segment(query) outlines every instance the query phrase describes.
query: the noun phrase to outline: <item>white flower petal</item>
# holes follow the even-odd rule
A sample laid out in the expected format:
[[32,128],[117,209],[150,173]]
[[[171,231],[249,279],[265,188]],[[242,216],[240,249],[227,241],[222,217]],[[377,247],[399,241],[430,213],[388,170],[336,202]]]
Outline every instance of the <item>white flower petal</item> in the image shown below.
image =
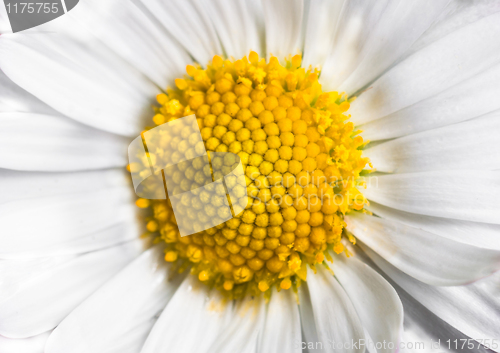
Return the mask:
[[[120,346],[124,346],[123,341],[127,340],[127,345],[131,344],[128,338],[133,331],[151,328],[155,317],[167,303],[175,292],[183,276],[178,276],[172,281],[168,281],[169,269],[163,257],[162,248],[156,247],[146,251],[90,296],[66,317],[53,332],[46,346],[46,353],[110,352]],[[137,345],[140,349],[150,331],[144,331],[145,335],[136,335]]]
[[[38,26],[23,31],[22,36],[9,36],[13,39],[27,44],[30,49],[38,50],[44,55],[48,55],[55,59],[65,62],[69,59],[71,68],[80,68],[86,75],[92,74],[94,81],[104,84],[97,79],[106,80],[108,86],[119,85],[123,93],[135,93],[138,97],[145,98],[149,104],[151,96],[158,93],[158,87],[132,65],[111,49],[99,38],[93,35],[91,31],[85,27],[82,20],[76,20],[71,16],[73,10],[68,15],[62,16]],[[37,38],[36,45],[22,37]],[[80,12],[80,6],[76,11]]]
[[118,340],[114,341],[112,346],[105,353],[139,353],[146,339],[157,320],[159,313],[149,320],[138,324],[133,327],[127,332],[122,335]]
[[[344,1],[338,21],[334,28],[329,28],[330,35],[323,40],[318,40],[318,46],[326,48],[326,56],[321,74],[320,81],[324,90],[331,90],[335,91],[339,90],[339,85],[352,73],[361,57],[360,52],[370,31],[376,26],[390,2],[387,0],[366,2],[361,0]],[[332,22],[336,20],[336,14],[332,12]]]
[[126,157],[127,139],[123,137],[94,129],[63,117],[25,113],[0,113],[0,167],[18,170],[43,171],[66,171],[107,168],[121,166],[125,166],[127,162]]
[[[383,272],[361,248],[346,244],[350,252],[354,254],[359,259],[375,270],[388,281],[391,287],[395,289],[402,303],[404,312],[404,332],[399,347],[399,352],[408,353],[442,353],[443,351],[434,347],[432,343],[440,339],[444,342],[449,339],[458,339],[469,338],[436,316],[412,297],[392,280],[387,274]],[[377,254],[367,247],[364,247],[369,253],[380,258]],[[477,352],[486,353],[483,349]],[[441,343],[444,349],[445,344]]]
[[300,0],[286,0],[266,1],[262,1],[265,21],[266,49],[268,59],[272,55],[277,57],[280,61],[289,55],[294,55],[298,53],[300,49],[300,40],[304,7],[304,2]]
[[116,187],[129,187],[130,180],[127,172],[121,169],[112,169],[74,172],[58,173],[34,172],[16,171],[4,169],[0,169],[0,205],[14,201],[26,200],[70,194],[82,192],[87,193],[94,191],[99,191],[109,189]]
[[383,218],[393,221],[399,222],[425,231],[431,233],[459,242],[483,248],[495,250],[500,250],[500,225],[496,224],[480,223],[444,218],[419,215],[398,210],[383,206],[374,202],[370,202],[370,206],[365,207],[370,211]]
[[443,351],[448,351],[447,346],[449,339],[452,343],[456,338],[459,342],[464,342],[474,344],[474,349],[467,349],[467,344],[459,352],[482,353],[487,353],[484,348],[481,349],[480,343],[474,341],[447,323],[442,320],[426,308],[395,283],[386,275],[385,275],[397,291],[400,298],[403,304],[405,313],[404,322],[405,331],[403,335],[400,352],[405,353],[443,353]]
[[222,54],[222,49],[216,32],[207,13],[199,2],[195,0],[173,0],[169,1],[153,0],[139,0],[163,26],[170,32],[174,39],[184,46],[188,53],[200,64],[204,66],[211,60],[213,56]]
[[414,44],[407,53],[409,55],[417,51],[439,39],[467,25],[500,11],[500,5],[497,1],[491,0],[486,1],[482,0],[472,0],[468,1],[450,1],[447,7],[440,17]]
[[496,64],[500,61],[500,43],[497,39],[500,34],[500,14],[494,14],[464,27],[433,43],[412,55],[394,67],[373,83],[370,89],[363,93],[351,105],[350,113],[355,124],[362,124],[377,119],[395,112],[441,92],[457,84],[478,74]]
[[[10,202],[18,205],[18,217],[13,216],[13,223],[4,219],[5,230],[10,225],[13,229],[0,235],[0,258],[19,258],[53,256],[93,251],[134,239],[139,235],[138,225],[135,219],[135,210],[132,204],[123,203],[122,199],[130,193],[127,177],[121,169],[112,170],[70,173],[37,173],[0,170],[0,206],[7,210],[11,208]],[[40,224],[34,224],[29,228],[16,232],[19,227],[20,217],[32,217],[40,212],[46,222],[47,230],[40,237]],[[39,211],[36,207],[38,203],[42,209],[46,206],[53,211],[65,208],[57,205],[58,201],[63,205],[70,201],[64,198],[71,198],[75,201],[72,207],[61,213],[51,214]],[[103,200],[102,206],[111,208],[102,209],[89,200],[94,192],[94,196]],[[61,222],[63,216],[69,219],[80,219],[80,223]],[[116,188],[123,185],[122,193],[110,193],[108,189]],[[101,213],[105,215],[101,218],[97,217]]]
[[433,285],[462,285],[487,276],[500,269],[500,251],[481,248],[461,243],[397,222],[364,214],[351,214],[345,218],[348,230],[353,233],[356,237],[386,260],[404,272],[421,281]]
[[232,311],[232,302],[225,303],[220,293],[215,290],[210,291],[206,285],[202,283],[194,276],[189,275],[181,285],[163,311],[148,337],[140,353],[187,352],[209,352],[208,348],[213,343],[228,320]]
[[456,341],[459,352],[482,353],[492,353],[478,342],[461,332],[438,317],[393,282],[403,303],[405,311],[405,332],[403,338],[405,345],[405,349],[401,350],[402,353],[443,353],[443,351],[448,351],[448,344],[453,352],[453,347]]
[[109,0],[105,2],[97,0],[88,0],[78,4],[68,15],[71,20],[77,22],[90,32],[160,87],[165,89],[169,85],[171,86],[174,79],[184,74],[185,66],[189,61],[189,57],[183,48],[166,34],[163,30],[159,29],[155,23],[131,1]]
[[[418,281],[405,274],[397,269],[370,250],[365,249],[372,260],[394,281],[412,296],[437,316],[460,331],[472,338],[481,341],[489,340],[490,345],[492,339],[500,340],[500,313],[498,309],[500,305],[500,289],[499,285],[500,273],[467,286],[443,287],[431,286]],[[500,351],[497,346],[496,351]]]
[[23,338],[39,334],[54,328],[80,303],[110,278],[141,252],[142,240],[137,240],[122,245],[103,250],[82,255],[31,280],[22,284],[17,294],[0,303],[0,334],[7,337],[16,338]]
[[260,1],[247,0],[246,3],[248,13],[247,11],[246,17],[249,17],[253,23],[249,26],[256,26],[252,28],[257,32],[250,35],[252,36],[258,36],[250,42],[254,43],[255,40],[257,45],[259,55],[265,56],[265,23],[262,2]]
[[83,44],[73,39],[57,34],[16,34],[0,36],[0,68],[18,85],[61,113],[80,122],[107,131],[132,136],[139,133],[143,124],[139,118],[146,112],[149,112],[152,99],[158,92],[158,88],[115,55],[99,43],[92,42]]
[[[43,244],[37,247],[37,241],[28,244],[23,243],[19,240],[7,241],[6,248],[1,250],[0,254],[0,258],[7,259],[23,259],[44,257],[51,256],[59,256],[83,253],[102,249],[120,244],[137,238],[140,234],[139,226],[136,221],[132,219],[115,224],[103,229],[94,231],[83,235],[76,233],[67,234],[58,232],[47,236],[47,244]],[[41,234],[33,234],[34,237]],[[1,243],[4,243],[3,238]]]
[[[131,200],[130,188],[124,186],[85,192],[76,192],[46,197],[13,201],[0,205],[0,221],[3,231],[0,237],[0,256],[10,257],[41,256],[52,253],[59,254],[64,254],[89,251],[122,242],[137,236],[137,227],[134,223],[135,217],[135,208]],[[124,231],[124,226],[130,228]],[[16,255],[17,250],[22,252]]]
[[49,115],[58,115],[58,113],[50,107],[17,85],[10,79],[6,76],[4,72],[0,70],[0,113],[9,112],[18,112],[35,113]]
[[491,68],[439,93],[405,108],[359,127],[363,132],[363,138],[372,141],[387,139],[408,135],[449,125],[481,116],[500,109],[500,103],[497,98],[500,94],[500,87],[498,83],[500,79],[500,64]]
[[448,3],[444,1],[420,0],[422,1],[413,1],[403,6],[397,1],[379,2],[349,1],[344,8],[339,25],[339,33],[332,53],[326,61],[322,72],[327,88],[346,92],[350,94],[354,93],[378,77],[403,55],[414,42],[427,30],[443,11]]
[[39,335],[27,338],[21,339],[14,339],[0,336],[0,346],[2,350],[2,353],[44,353],[45,344],[51,332],[46,332]]
[[370,180],[367,189],[362,192],[369,199],[386,206],[408,212],[437,217],[449,218],[488,223],[500,224],[500,205],[497,201],[500,197],[500,173],[493,171],[481,171],[462,170],[458,171],[447,171],[414,173],[376,176],[374,181]]
[[323,349],[327,352],[336,352],[335,344],[339,344],[346,345],[342,351],[346,353],[351,352],[364,352],[366,347],[358,345],[354,346],[351,342],[359,342],[365,338],[363,327],[354,307],[348,296],[342,287],[333,276],[324,269],[319,267],[317,275],[309,271],[307,278],[307,283],[309,290],[319,340],[323,343]]
[[315,67],[318,66],[322,67],[329,54],[334,47],[336,34],[339,29],[338,24],[341,19],[342,8],[344,8],[345,0],[338,1],[320,0],[311,2],[307,17],[308,19],[305,27],[304,50],[302,67],[307,67],[311,66]]
[[273,291],[267,310],[266,318],[261,338],[260,344],[259,353],[272,353],[281,351],[284,352],[297,353],[302,351],[299,342],[301,342],[301,323],[298,306],[294,293],[290,290],[282,290],[279,292]]
[[316,342],[323,344],[318,337],[318,333],[316,327],[310,293],[306,281],[305,285],[300,286],[298,290],[299,300],[299,309],[301,322],[302,334],[303,335],[301,340],[293,340],[298,344],[306,348],[305,350],[307,353],[307,346],[311,341],[315,346]]
[[230,353],[236,352],[247,353],[257,353],[260,339],[264,326],[266,306],[263,298],[251,298],[247,297],[237,302],[227,324],[220,333],[213,344],[207,352]]
[[200,2],[208,13],[220,39],[223,48],[226,55],[238,59],[248,55],[250,51],[254,51],[263,56],[264,52],[259,30],[259,26],[263,20],[262,10],[258,1],[240,0],[217,0],[215,1],[202,1]]
[[65,256],[58,256],[24,259],[7,259],[9,260],[1,259],[0,262],[0,303],[12,297],[20,290],[21,290],[23,285],[52,270],[63,265],[76,258],[76,255],[67,255]]
[[493,147],[500,145],[500,110],[479,118],[403,137],[383,143],[363,151],[364,156],[370,158],[370,162],[374,165],[379,172],[402,173],[428,171],[465,169],[480,170],[494,170],[500,168],[500,149]]
[[375,342],[388,342],[383,348],[376,350],[380,353],[384,353],[395,352],[400,341],[403,330],[403,308],[400,300],[396,292],[388,282],[371,268],[354,257],[347,259],[342,256],[336,257],[331,267],[334,272],[335,276],[339,281],[354,306],[363,326],[368,332],[371,338]]

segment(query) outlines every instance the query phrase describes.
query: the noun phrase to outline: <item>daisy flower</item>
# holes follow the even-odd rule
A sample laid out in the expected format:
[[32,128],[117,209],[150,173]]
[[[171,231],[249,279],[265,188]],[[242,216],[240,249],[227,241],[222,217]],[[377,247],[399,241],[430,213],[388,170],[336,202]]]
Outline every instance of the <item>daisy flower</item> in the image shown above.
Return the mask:
[[[494,1],[364,1],[82,0],[74,9],[53,21],[20,33],[10,34],[2,7],[0,46],[0,352],[35,353],[280,352],[384,352],[500,351],[500,238],[500,99],[500,5]],[[146,178],[151,167],[162,171],[160,182],[137,188],[135,177]],[[130,143],[145,141],[144,154],[128,154]],[[179,124],[190,116],[193,126]],[[160,129],[174,126],[172,135]],[[241,166],[241,174],[228,176]]]

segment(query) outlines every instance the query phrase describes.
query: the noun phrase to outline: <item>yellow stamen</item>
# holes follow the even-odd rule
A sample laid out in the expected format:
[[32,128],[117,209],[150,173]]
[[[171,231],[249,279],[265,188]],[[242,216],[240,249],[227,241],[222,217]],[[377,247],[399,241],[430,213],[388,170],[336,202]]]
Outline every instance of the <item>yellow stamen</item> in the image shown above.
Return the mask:
[[232,290],[234,286],[234,282],[229,280],[225,280],[223,286],[224,290],[229,291],[231,291]]
[[154,232],[158,230],[158,223],[156,221],[152,220],[153,221],[149,221],[146,226],[146,229],[151,232]]
[[173,251],[168,251],[165,256],[165,260],[168,262],[173,262],[177,260],[178,256],[177,252]]
[[149,200],[140,198],[141,199],[136,200],[136,206],[140,208],[147,208],[150,204]]
[[268,290],[270,288],[268,283],[265,281],[261,281],[258,283],[258,287],[260,291],[264,292]]
[[207,281],[210,278],[208,272],[206,271],[201,271],[198,276],[199,280],[203,282],[203,281]]
[[289,279],[291,278],[286,278],[281,281],[280,286],[281,288],[286,290],[290,288],[292,284],[291,280]]

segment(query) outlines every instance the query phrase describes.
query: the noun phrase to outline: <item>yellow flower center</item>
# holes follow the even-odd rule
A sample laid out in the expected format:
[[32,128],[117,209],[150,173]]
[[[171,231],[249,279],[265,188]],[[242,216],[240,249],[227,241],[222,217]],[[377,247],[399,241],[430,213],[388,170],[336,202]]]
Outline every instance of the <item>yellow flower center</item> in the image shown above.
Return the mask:
[[[238,202],[243,210],[226,222],[191,235],[180,237],[170,200],[137,199],[137,206],[148,210],[147,225],[148,235],[153,235],[156,242],[166,242],[165,260],[176,263],[180,270],[188,269],[202,281],[221,290],[231,298],[268,292],[274,286],[283,289],[295,288],[306,279],[306,268],[332,259],[330,251],[338,254],[346,250],[341,242],[343,237],[354,243],[355,239],[344,230],[343,216],[350,211],[363,209],[366,199],[358,190],[360,174],[369,161],[362,157],[361,149],[365,144],[346,114],[350,104],[347,95],[336,92],[323,92],[318,81],[319,71],[301,67],[301,57],[297,55],[280,64],[275,56],[267,62],[252,51],[249,56],[238,60],[224,60],[216,55],[206,69],[196,66],[187,65],[187,77],[175,81],[176,88],[156,96],[160,107],[155,107],[154,124],[160,125],[195,113],[207,153],[228,152],[238,155],[244,168],[247,197],[240,189]],[[197,158],[178,168],[172,179],[179,189],[195,191],[210,174],[210,168],[205,170]],[[198,195],[186,201],[192,208],[199,211],[190,218],[201,230],[210,217],[223,217],[217,209],[226,199],[193,192]],[[150,160],[162,159],[162,150],[148,152]]]

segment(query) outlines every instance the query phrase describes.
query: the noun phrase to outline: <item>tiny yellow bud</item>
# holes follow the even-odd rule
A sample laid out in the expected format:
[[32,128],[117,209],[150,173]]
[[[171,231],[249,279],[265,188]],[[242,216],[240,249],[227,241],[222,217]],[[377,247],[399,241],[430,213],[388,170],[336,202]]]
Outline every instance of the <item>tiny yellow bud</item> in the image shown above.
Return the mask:
[[269,287],[268,283],[264,281],[260,281],[258,285],[259,290],[263,292],[267,291],[269,288]]
[[234,286],[234,282],[229,280],[225,280],[223,286],[223,288],[227,291],[228,291],[232,290]]
[[207,281],[209,279],[209,275],[207,271],[201,271],[198,276],[199,280],[203,282],[203,281]]
[[169,262],[173,262],[177,260],[178,256],[178,253],[174,251],[168,251],[165,255],[165,261]]
[[282,289],[287,290],[291,287],[292,283],[290,279],[288,278],[286,278],[281,281],[280,286]]
[[141,198],[137,200],[136,201],[136,206],[140,208],[146,208],[150,205],[150,201],[146,199]]

